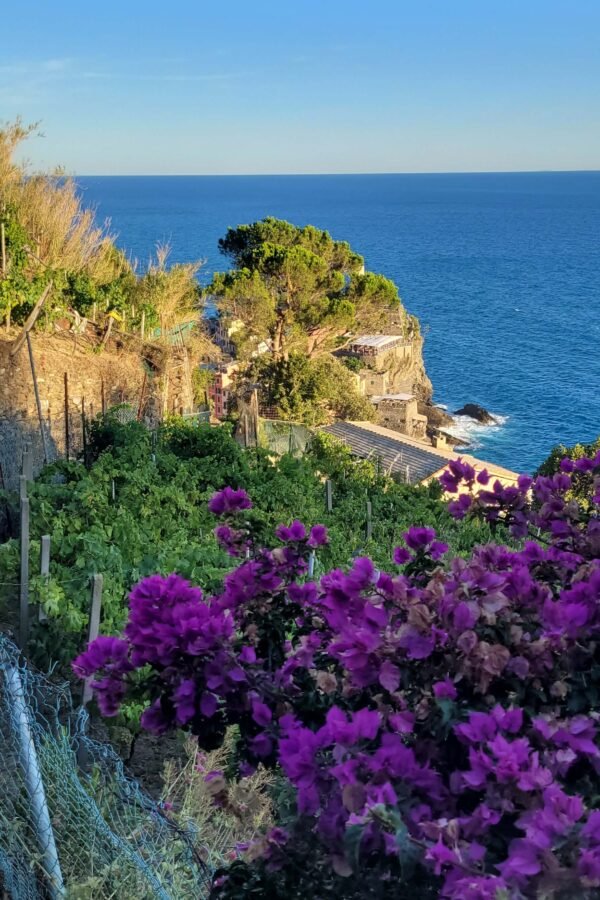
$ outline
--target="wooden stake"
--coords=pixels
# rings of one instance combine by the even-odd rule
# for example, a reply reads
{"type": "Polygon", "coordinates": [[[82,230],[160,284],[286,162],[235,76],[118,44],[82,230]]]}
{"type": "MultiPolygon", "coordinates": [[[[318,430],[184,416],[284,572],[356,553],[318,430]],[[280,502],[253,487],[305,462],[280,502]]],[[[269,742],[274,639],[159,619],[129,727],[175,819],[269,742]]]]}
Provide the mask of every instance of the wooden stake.
{"type": "MultiPolygon", "coordinates": [[[[9,534],[13,533],[12,532],[12,518],[10,508],[10,504],[7,497],[5,500],[5,510],[9,534]]],[[[0,488],[3,492],[6,488],[6,484],[3,472],[1,462],[0,465],[0,488]]]]}
{"type": "MultiPolygon", "coordinates": [[[[92,641],[98,636],[99,630],[102,600],[103,578],[102,574],[95,574],[93,577],[88,634],[88,642],[92,641]]],[[[92,697],[91,678],[85,681],[83,690],[82,703],[84,707],[88,704],[92,697]]]]}
{"type": "Polygon", "coordinates": [[[141,324],[140,328],[141,340],[144,341],[145,335],[145,311],[142,311],[141,316],[141,324]]]}
{"type": "Polygon", "coordinates": [[[370,540],[372,537],[372,506],[371,501],[366,501],[366,541],[370,540]]]}
{"type": "MultiPolygon", "coordinates": [[[[251,409],[253,420],[255,443],[255,445],[258,449],[259,443],[259,412],[258,391],[255,387],[252,392],[251,403],[251,409]]],[[[290,427],[290,436],[291,434],[291,425],[290,427]]]]}
{"type": "Polygon", "coordinates": [[[140,395],[137,414],[137,420],[140,421],[142,416],[143,404],[147,380],[147,373],[148,372],[144,371],[144,376],[141,390],[140,395]]]}
{"type": "MultiPolygon", "coordinates": [[[[41,559],[40,574],[43,579],[45,584],[47,584],[49,578],[50,564],[50,551],[51,539],[49,535],[44,535],[41,539],[41,559]]],[[[41,622],[47,621],[48,617],[40,604],[38,612],[38,620],[41,622]]]]}
{"type": "Polygon", "coordinates": [[[100,346],[101,349],[104,349],[106,346],[110,337],[114,321],[111,315],[109,319],[105,334],[102,339],[100,346]]]}
{"type": "Polygon", "coordinates": [[[20,531],[20,610],[19,633],[19,645],[22,650],[26,648],[29,637],[29,521],[30,517],[29,498],[23,497],[20,503],[21,516],[20,531]]]}
{"type": "Polygon", "coordinates": [[[31,445],[29,442],[25,442],[23,446],[22,469],[22,475],[25,477],[26,481],[33,481],[33,461],[31,449],[31,445]]]}
{"type": "Polygon", "coordinates": [[[49,456],[43,417],[41,403],[38,386],[35,368],[32,346],[29,332],[27,332],[26,337],[32,377],[38,415],[40,433],[42,440],[45,464],[47,465],[49,461],[49,456]]]}
{"type": "Polygon", "coordinates": [[[326,496],[327,512],[331,512],[333,507],[332,492],[332,482],[328,479],[326,482],[326,496]]]}
{"type": "Polygon", "coordinates": [[[65,457],[68,462],[70,455],[70,438],[69,415],[69,398],[68,375],[66,371],[64,374],[64,415],[65,419],[64,423],[65,429],[65,457]]]}
{"type": "Polygon", "coordinates": [[[84,465],[87,465],[87,443],[86,426],[85,403],[85,397],[82,397],[81,405],[82,431],[83,457],[84,465]]]}
{"type": "Polygon", "coordinates": [[[106,414],[106,408],[105,389],[104,380],[102,377],[101,382],[101,403],[102,415],[105,416],[106,414]]]}
{"type": "Polygon", "coordinates": [[[0,225],[0,247],[1,257],[2,273],[2,277],[5,278],[7,274],[6,251],[5,226],[3,221],[0,225]]]}
{"type": "Polygon", "coordinates": [[[32,328],[36,321],[44,303],[48,296],[52,287],[52,281],[46,287],[39,298],[27,319],[19,336],[16,340],[10,352],[10,356],[13,357],[17,354],[23,345],[29,332],[32,328]]]}

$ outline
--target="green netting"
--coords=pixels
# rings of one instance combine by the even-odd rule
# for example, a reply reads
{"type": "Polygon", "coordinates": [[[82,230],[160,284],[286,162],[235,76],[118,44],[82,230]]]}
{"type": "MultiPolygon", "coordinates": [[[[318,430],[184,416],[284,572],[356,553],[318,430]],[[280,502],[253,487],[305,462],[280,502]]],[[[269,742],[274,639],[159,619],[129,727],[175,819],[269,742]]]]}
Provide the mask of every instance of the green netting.
{"type": "Polygon", "coordinates": [[[303,454],[312,438],[312,433],[305,425],[277,420],[259,419],[259,443],[278,455],[283,455],[284,453],[303,454]]]}
{"type": "Polygon", "coordinates": [[[24,665],[15,646],[5,637],[0,636],[0,890],[13,900],[41,900],[62,896],[74,900],[106,900],[110,898],[178,900],[206,897],[211,875],[198,852],[201,837],[191,829],[183,830],[172,822],[158,803],[150,799],[127,773],[115,751],[87,736],[87,713],[74,711],[68,685],[53,683],[24,665]]]}

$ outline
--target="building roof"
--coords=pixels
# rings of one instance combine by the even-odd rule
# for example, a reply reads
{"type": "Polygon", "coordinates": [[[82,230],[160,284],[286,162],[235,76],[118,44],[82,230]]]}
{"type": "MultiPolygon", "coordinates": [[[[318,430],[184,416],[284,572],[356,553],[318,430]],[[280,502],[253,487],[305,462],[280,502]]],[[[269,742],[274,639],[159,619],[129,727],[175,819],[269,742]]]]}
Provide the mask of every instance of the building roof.
{"type": "Polygon", "coordinates": [[[376,405],[382,401],[395,401],[408,402],[414,399],[414,395],[409,393],[386,393],[388,394],[374,396],[370,397],[370,402],[376,405]]]}
{"type": "Polygon", "coordinates": [[[351,342],[351,346],[355,347],[357,346],[376,349],[383,349],[399,342],[404,342],[404,337],[401,335],[382,335],[384,334],[372,335],[365,334],[356,337],[351,342]]]}
{"type": "Polygon", "coordinates": [[[452,448],[435,447],[386,428],[367,422],[336,422],[322,430],[333,435],[347,444],[355,455],[364,458],[380,458],[385,471],[391,473],[398,472],[412,484],[419,483],[430,479],[444,470],[449,460],[459,458],[471,464],[478,471],[485,468],[491,476],[509,483],[516,483],[518,477],[516,473],[492,463],[485,462],[467,454],[457,452],[452,448]]]}
{"type": "Polygon", "coordinates": [[[365,423],[338,422],[323,429],[341,440],[348,445],[354,454],[362,458],[380,459],[384,470],[389,473],[401,473],[404,478],[411,483],[418,483],[441,469],[448,460],[432,447],[403,442],[395,432],[388,431],[388,435],[376,434],[363,427],[365,423]]]}

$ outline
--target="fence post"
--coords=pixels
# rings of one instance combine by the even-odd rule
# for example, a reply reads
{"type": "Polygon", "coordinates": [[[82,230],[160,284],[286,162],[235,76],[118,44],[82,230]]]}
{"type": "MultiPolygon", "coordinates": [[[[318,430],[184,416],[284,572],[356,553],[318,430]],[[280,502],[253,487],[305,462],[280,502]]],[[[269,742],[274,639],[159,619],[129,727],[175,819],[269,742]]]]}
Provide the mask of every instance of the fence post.
{"type": "MultiPolygon", "coordinates": [[[[21,649],[26,649],[29,635],[29,511],[29,500],[27,496],[21,496],[20,507],[21,511],[20,534],[20,608],[19,631],[19,645],[21,649]]],[[[20,486],[23,490],[23,480],[20,486]]]]}
{"type": "Polygon", "coordinates": [[[41,855],[41,865],[46,876],[49,896],[54,900],[65,897],[65,890],[41,773],[30,723],[30,718],[21,677],[17,666],[9,661],[2,660],[7,690],[10,699],[9,708],[13,728],[17,738],[20,763],[24,775],[27,792],[30,800],[33,829],[36,836],[41,855]]]}
{"type": "Polygon", "coordinates": [[[367,500],[366,503],[366,541],[370,540],[372,537],[372,505],[371,501],[367,500]]]}
{"type": "Polygon", "coordinates": [[[48,464],[49,460],[48,449],[45,431],[40,397],[36,373],[32,345],[29,331],[27,332],[26,339],[34,390],[38,415],[40,433],[42,440],[45,464],[48,464]]]}
{"type": "MultiPolygon", "coordinates": [[[[90,612],[88,632],[88,642],[92,641],[98,636],[99,630],[102,598],[103,582],[103,576],[100,574],[94,574],[92,582],[92,588],[90,612]]],[[[82,698],[82,706],[86,706],[92,698],[91,679],[85,679],[82,698]]]]}
{"type": "Polygon", "coordinates": [[[145,335],[145,311],[142,311],[141,316],[141,323],[140,328],[141,340],[144,341],[145,335]]]}
{"type": "MultiPolygon", "coordinates": [[[[51,539],[49,535],[44,535],[41,539],[41,557],[40,574],[43,579],[45,584],[47,584],[49,578],[50,564],[50,553],[51,539]]],[[[38,621],[43,622],[47,621],[47,616],[40,603],[38,614],[38,621]]]]}
{"type": "Polygon", "coordinates": [[[1,257],[2,277],[5,278],[7,273],[6,254],[5,224],[3,220],[0,224],[0,247],[1,257]]]}
{"type": "Polygon", "coordinates": [[[33,462],[31,450],[31,446],[29,442],[25,442],[23,446],[22,469],[22,474],[28,482],[33,480],[33,462]]]}
{"type": "Polygon", "coordinates": [[[64,411],[65,443],[65,457],[68,462],[70,455],[70,436],[69,413],[69,396],[68,373],[64,371],[64,411]]]}
{"type": "Polygon", "coordinates": [[[331,512],[333,507],[332,490],[332,482],[328,479],[326,482],[326,497],[327,511],[331,512]]]}
{"type": "Polygon", "coordinates": [[[86,424],[85,401],[85,397],[82,397],[81,406],[82,432],[83,457],[84,465],[88,465],[87,444],[86,424]]]}
{"type": "Polygon", "coordinates": [[[313,548],[310,553],[308,563],[308,575],[311,579],[314,575],[315,566],[316,560],[316,552],[313,548]]]}

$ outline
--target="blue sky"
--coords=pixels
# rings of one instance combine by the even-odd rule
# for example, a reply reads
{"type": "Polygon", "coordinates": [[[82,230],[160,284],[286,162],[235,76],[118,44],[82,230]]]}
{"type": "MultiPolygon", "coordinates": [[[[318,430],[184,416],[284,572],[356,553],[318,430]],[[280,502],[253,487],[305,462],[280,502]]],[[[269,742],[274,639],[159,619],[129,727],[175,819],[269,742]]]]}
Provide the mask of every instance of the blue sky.
{"type": "Polygon", "coordinates": [[[139,174],[478,171],[600,168],[600,0],[322,0],[232,0],[206,3],[201,0],[105,0],[98,4],[80,0],[3,4],[0,39],[0,119],[41,120],[44,138],[30,141],[26,154],[35,167],[60,164],[77,174],[139,174]]]}

